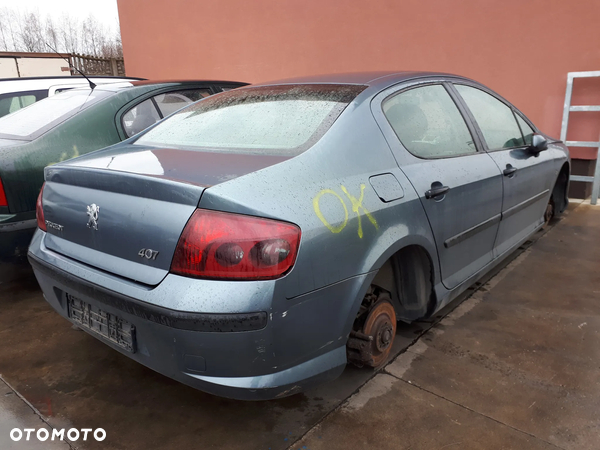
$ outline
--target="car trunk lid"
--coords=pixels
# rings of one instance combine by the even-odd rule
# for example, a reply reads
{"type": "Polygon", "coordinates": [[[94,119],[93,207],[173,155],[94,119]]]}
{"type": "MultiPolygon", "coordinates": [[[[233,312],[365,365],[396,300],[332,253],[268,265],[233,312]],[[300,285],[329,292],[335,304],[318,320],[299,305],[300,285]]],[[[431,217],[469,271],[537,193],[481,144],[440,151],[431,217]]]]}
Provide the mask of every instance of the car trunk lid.
{"type": "Polygon", "coordinates": [[[148,285],[157,285],[167,274],[180,236],[188,220],[197,207],[203,191],[208,187],[276,163],[283,159],[256,155],[236,155],[169,149],[146,149],[125,151],[121,148],[100,152],[63,164],[46,168],[46,185],[43,196],[44,217],[47,225],[46,246],[54,251],[105,271],[148,285]]]}

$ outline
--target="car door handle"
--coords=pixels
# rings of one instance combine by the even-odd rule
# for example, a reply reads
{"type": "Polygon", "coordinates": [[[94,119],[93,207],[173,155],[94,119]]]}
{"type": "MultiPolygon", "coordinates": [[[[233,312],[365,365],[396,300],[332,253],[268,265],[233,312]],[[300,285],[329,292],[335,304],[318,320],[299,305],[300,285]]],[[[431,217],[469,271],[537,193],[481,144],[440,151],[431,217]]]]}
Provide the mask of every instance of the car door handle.
{"type": "Polygon", "coordinates": [[[445,186],[441,185],[436,187],[432,187],[432,189],[426,191],[425,193],[425,197],[426,199],[430,199],[441,196],[447,193],[450,189],[448,186],[445,186]]]}
{"type": "Polygon", "coordinates": [[[511,178],[518,169],[509,164],[507,164],[506,169],[503,170],[503,175],[508,177],[511,178]]]}

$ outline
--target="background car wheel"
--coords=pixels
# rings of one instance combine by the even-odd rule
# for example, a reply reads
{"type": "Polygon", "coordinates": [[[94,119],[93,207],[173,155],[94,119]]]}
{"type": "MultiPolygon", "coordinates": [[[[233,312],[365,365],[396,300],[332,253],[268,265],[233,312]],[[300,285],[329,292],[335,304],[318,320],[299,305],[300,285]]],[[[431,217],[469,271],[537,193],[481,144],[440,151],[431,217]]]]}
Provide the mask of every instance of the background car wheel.
{"type": "Polygon", "coordinates": [[[354,326],[347,344],[347,353],[348,361],[360,367],[367,366],[375,368],[381,367],[386,361],[391,351],[395,336],[397,323],[395,310],[388,292],[376,286],[371,286],[365,298],[355,321],[354,326]]]}

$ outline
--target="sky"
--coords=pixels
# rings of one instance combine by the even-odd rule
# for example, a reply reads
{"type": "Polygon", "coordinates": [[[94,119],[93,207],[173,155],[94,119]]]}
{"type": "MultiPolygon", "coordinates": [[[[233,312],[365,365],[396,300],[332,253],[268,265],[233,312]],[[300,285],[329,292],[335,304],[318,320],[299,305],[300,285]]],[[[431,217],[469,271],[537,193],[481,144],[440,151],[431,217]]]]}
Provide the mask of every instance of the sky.
{"type": "Polygon", "coordinates": [[[0,9],[5,7],[23,12],[39,10],[42,16],[48,15],[54,18],[58,19],[66,13],[76,19],[84,20],[92,13],[100,23],[113,30],[118,26],[118,17],[117,0],[21,0],[17,1],[13,0],[0,0],[0,9]]]}

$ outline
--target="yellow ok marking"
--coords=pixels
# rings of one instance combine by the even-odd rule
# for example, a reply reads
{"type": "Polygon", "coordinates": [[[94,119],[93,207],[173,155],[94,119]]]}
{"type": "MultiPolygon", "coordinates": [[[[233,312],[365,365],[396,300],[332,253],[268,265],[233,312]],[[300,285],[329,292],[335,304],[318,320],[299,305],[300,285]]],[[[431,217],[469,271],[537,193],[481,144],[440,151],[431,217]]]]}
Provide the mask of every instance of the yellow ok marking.
{"type": "Polygon", "coordinates": [[[334,191],[330,189],[324,189],[319,192],[313,199],[313,205],[315,212],[317,216],[328,229],[333,233],[338,233],[342,231],[346,225],[348,221],[348,211],[343,199],[334,191]],[[319,201],[324,194],[332,194],[339,200],[342,205],[344,209],[345,214],[345,218],[342,224],[336,227],[335,227],[329,223],[320,210],[319,201]]]}
{"type": "Polygon", "coordinates": [[[341,185],[342,190],[352,203],[352,210],[357,214],[358,220],[358,234],[359,238],[363,238],[363,233],[361,221],[361,215],[358,209],[362,209],[362,210],[372,224],[378,229],[378,225],[375,219],[363,205],[362,207],[362,202],[364,197],[364,193],[365,185],[361,183],[360,188],[361,190],[359,199],[358,200],[349,193],[345,187],[346,186],[341,185]]]}

